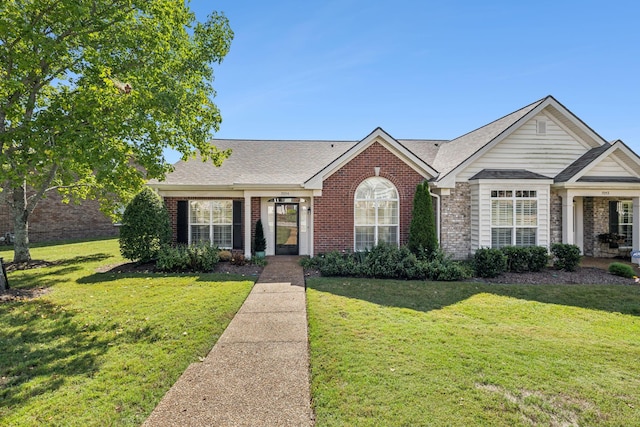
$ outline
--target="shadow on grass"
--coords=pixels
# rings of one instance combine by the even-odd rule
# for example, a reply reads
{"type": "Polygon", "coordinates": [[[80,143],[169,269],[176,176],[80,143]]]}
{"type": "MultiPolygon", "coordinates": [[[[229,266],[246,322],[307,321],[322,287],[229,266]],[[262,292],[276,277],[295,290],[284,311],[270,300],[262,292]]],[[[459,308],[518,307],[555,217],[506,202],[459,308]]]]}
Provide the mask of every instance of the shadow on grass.
{"type": "Polygon", "coordinates": [[[640,316],[640,286],[630,285],[504,285],[468,282],[429,282],[344,278],[314,278],[306,281],[309,288],[346,297],[359,299],[381,305],[405,308],[427,312],[445,307],[467,299],[476,294],[485,293],[545,303],[570,306],[640,316]]]}
{"type": "Polygon", "coordinates": [[[133,272],[125,273],[96,273],[78,279],[76,283],[83,284],[93,284],[110,282],[125,279],[136,279],[157,278],[157,279],[174,277],[177,278],[191,277],[200,282],[213,282],[246,281],[257,281],[258,276],[244,276],[237,274],[211,273],[137,273],[133,272]]]}
{"type": "Polygon", "coordinates": [[[0,338],[0,375],[2,379],[0,390],[0,406],[16,407],[35,396],[54,391],[60,387],[66,379],[72,376],[92,376],[98,369],[96,362],[97,357],[106,352],[110,342],[104,339],[99,339],[74,321],[74,314],[43,300],[25,302],[0,304],[0,328],[10,329],[12,333],[0,338]]]}

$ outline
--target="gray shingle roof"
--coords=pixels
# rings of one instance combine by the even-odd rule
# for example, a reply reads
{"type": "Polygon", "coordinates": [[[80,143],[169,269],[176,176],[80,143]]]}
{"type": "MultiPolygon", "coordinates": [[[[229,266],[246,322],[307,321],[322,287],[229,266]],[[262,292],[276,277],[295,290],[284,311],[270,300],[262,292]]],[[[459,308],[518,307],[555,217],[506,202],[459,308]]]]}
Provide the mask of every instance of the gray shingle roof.
{"type": "Polygon", "coordinates": [[[597,158],[608,149],[612,146],[607,143],[599,147],[594,148],[588,151],[556,176],[555,178],[555,182],[566,182],[582,170],[597,158]]]}
{"type": "Polygon", "coordinates": [[[483,169],[469,179],[469,180],[488,179],[551,179],[551,178],[540,174],[523,169],[483,169]]]}
{"type": "Polygon", "coordinates": [[[484,126],[451,141],[445,143],[440,146],[432,166],[440,172],[438,180],[446,175],[474,154],[512,126],[520,119],[548,98],[544,98],[484,126]]]}
{"type": "Polygon", "coordinates": [[[358,141],[275,141],[253,140],[213,140],[211,143],[222,149],[230,148],[233,152],[218,169],[209,163],[202,162],[199,157],[186,161],[180,161],[175,164],[175,170],[166,177],[162,185],[197,185],[228,186],[236,184],[255,185],[269,184],[300,185],[329,163],[353,146],[358,141]]]}
{"type": "Polygon", "coordinates": [[[578,182],[605,182],[609,183],[613,182],[618,183],[640,183],[640,178],[632,177],[582,177],[578,179],[578,182]]]}

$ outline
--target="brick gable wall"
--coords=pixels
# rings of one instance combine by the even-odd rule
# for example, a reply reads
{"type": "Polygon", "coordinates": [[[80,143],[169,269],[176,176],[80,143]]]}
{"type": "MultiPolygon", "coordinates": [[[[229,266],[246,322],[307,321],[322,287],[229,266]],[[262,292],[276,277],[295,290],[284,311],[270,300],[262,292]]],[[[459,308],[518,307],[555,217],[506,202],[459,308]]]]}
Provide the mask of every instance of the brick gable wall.
{"type": "MultiPolygon", "coordinates": [[[[64,204],[58,192],[50,192],[45,199],[40,201],[29,219],[29,240],[34,243],[69,239],[109,237],[118,235],[118,228],[114,226],[112,220],[99,210],[99,202],[92,200],[87,200],[79,204],[72,203],[64,204]]],[[[8,232],[13,232],[14,226],[9,206],[3,203],[0,207],[0,236],[4,236],[8,232]]]]}
{"type": "Polygon", "coordinates": [[[322,196],[314,198],[313,214],[314,218],[314,253],[319,254],[334,250],[354,251],[354,198],[356,189],[365,179],[375,176],[374,167],[381,167],[379,176],[387,179],[395,185],[398,191],[400,200],[400,245],[407,244],[415,186],[426,179],[379,143],[375,142],[323,182],[322,196]]]}

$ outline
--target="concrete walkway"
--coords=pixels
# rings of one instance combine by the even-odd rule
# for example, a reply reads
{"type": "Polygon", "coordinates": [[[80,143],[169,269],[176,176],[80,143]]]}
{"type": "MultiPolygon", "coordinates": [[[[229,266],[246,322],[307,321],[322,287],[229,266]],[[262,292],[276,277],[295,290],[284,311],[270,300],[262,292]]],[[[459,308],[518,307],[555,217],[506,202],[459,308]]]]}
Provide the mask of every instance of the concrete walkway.
{"type": "Polygon", "coordinates": [[[148,426],[313,426],[313,416],[310,404],[308,340],[307,335],[306,300],[303,270],[297,263],[298,257],[269,257],[267,265],[241,308],[204,361],[190,365],[161,401],[143,425],[148,426]]]}

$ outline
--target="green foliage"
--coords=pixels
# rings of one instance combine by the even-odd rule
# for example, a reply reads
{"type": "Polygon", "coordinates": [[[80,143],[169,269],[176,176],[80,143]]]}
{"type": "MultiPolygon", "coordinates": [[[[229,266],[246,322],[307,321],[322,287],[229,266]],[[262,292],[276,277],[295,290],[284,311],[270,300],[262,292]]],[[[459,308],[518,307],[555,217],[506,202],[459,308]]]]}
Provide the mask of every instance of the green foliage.
{"type": "Polygon", "coordinates": [[[164,148],[176,149],[186,159],[196,155],[219,166],[229,153],[210,144],[212,130],[217,130],[221,121],[220,113],[213,101],[213,64],[221,62],[229,50],[233,35],[226,16],[213,12],[205,22],[197,22],[187,2],[169,2],[165,0],[135,0],[127,2],[81,2],[74,0],[16,2],[9,0],[0,5],[0,156],[1,184],[9,199],[29,200],[12,206],[14,218],[23,218],[21,230],[16,230],[16,257],[20,248],[27,247],[20,257],[28,257],[27,218],[47,191],[57,189],[65,199],[99,199],[104,213],[113,214],[118,205],[129,200],[151,178],[161,179],[172,167],[163,157],[164,148]]]}
{"type": "Polygon", "coordinates": [[[254,241],[254,252],[262,252],[266,250],[266,240],[264,234],[263,226],[260,218],[256,223],[254,241]]]}
{"type": "Polygon", "coordinates": [[[636,275],[632,267],[626,264],[618,262],[611,263],[608,268],[608,271],[612,274],[623,277],[632,278],[636,275]]]}
{"type": "MultiPolygon", "coordinates": [[[[249,293],[255,278],[210,274],[183,275],[95,273],[99,269],[122,262],[117,238],[52,245],[33,245],[33,258],[50,261],[51,265],[40,268],[8,272],[15,289],[50,288],[48,292],[37,298],[1,302],[0,307],[0,379],[0,426],[140,426],[166,393],[190,364],[207,355],[249,293]]],[[[11,255],[0,246],[0,257],[11,255]]]]}
{"type": "Polygon", "coordinates": [[[408,247],[411,252],[420,258],[432,258],[439,246],[438,243],[437,230],[431,196],[428,184],[426,181],[417,185],[413,201],[412,217],[409,232],[408,247]]]}
{"type": "Polygon", "coordinates": [[[119,239],[122,256],[133,261],[146,262],[156,259],[161,247],[170,243],[172,232],[169,217],[165,206],[161,198],[149,188],[145,187],[127,206],[123,215],[119,239]]]}
{"type": "Polygon", "coordinates": [[[542,271],[547,265],[549,260],[549,256],[547,248],[542,246],[533,246],[527,248],[529,252],[529,270],[535,272],[542,271]]]}
{"type": "Polygon", "coordinates": [[[580,261],[580,248],[577,246],[572,244],[554,243],[551,248],[554,259],[554,266],[556,269],[570,271],[575,271],[579,265],[580,261]]]}
{"type": "Polygon", "coordinates": [[[163,247],[158,256],[156,267],[159,271],[170,272],[183,272],[187,271],[198,272],[211,272],[219,260],[218,249],[209,245],[204,244],[190,246],[180,245],[173,247],[167,245],[163,247]]]}
{"type": "Polygon", "coordinates": [[[432,259],[419,259],[405,247],[399,248],[393,245],[383,243],[376,246],[369,251],[350,253],[345,253],[334,251],[318,257],[302,259],[300,264],[305,268],[318,269],[322,276],[360,277],[406,279],[447,281],[454,280],[459,280],[470,277],[469,272],[459,263],[445,256],[443,252],[438,249],[432,254],[432,259]]]}
{"type": "Polygon", "coordinates": [[[317,426],[549,426],[561,424],[587,426],[623,426],[640,425],[640,390],[638,386],[638,349],[640,345],[640,287],[612,285],[504,285],[476,282],[442,283],[437,282],[315,277],[307,280],[307,300],[312,402],[317,426]]]}
{"type": "Polygon", "coordinates": [[[504,253],[507,258],[507,271],[519,273],[530,271],[540,271],[547,265],[548,259],[547,249],[544,247],[539,247],[535,246],[525,247],[506,246],[499,249],[504,253]]]}
{"type": "Polygon", "coordinates": [[[506,271],[507,271],[507,256],[499,249],[485,248],[481,248],[475,251],[473,262],[476,277],[491,278],[496,277],[506,271]]]}

